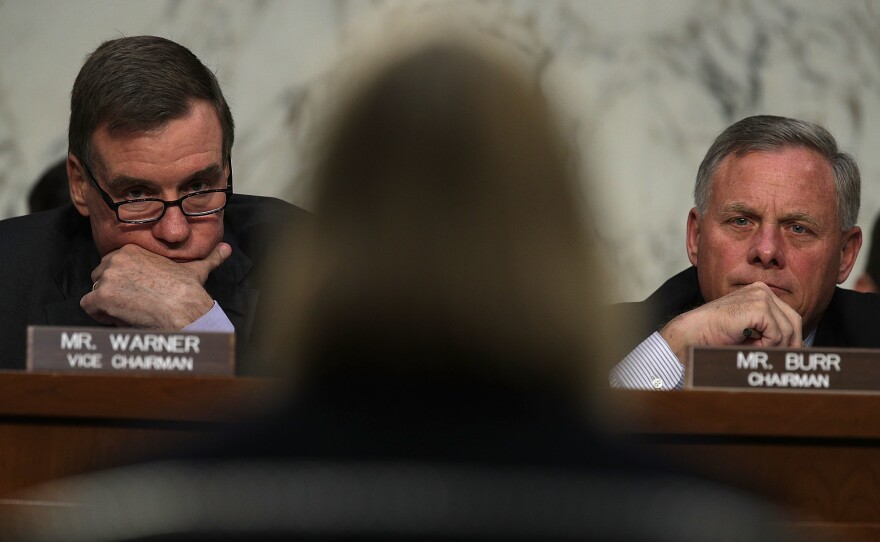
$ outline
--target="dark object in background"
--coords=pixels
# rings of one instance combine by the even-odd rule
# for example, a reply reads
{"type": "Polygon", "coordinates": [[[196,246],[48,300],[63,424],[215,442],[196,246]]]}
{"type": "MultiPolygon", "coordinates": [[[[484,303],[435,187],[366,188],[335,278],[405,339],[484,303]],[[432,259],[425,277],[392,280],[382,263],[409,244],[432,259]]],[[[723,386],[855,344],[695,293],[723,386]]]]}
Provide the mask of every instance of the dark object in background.
{"type": "Polygon", "coordinates": [[[867,262],[865,270],[861,276],[857,279],[854,289],[858,291],[876,293],[880,292],[880,214],[875,219],[872,231],[871,244],[868,248],[867,262]]]}
{"type": "Polygon", "coordinates": [[[28,212],[33,213],[52,209],[70,202],[69,187],[65,158],[54,164],[44,172],[31,189],[28,196],[28,212]]]}

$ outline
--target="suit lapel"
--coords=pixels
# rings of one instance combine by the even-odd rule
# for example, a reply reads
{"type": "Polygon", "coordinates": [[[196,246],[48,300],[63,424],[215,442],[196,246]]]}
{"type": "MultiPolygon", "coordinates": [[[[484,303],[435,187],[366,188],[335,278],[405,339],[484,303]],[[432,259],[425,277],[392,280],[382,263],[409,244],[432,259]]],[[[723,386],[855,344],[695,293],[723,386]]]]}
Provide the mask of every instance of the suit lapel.
{"type": "Polygon", "coordinates": [[[48,325],[62,325],[99,326],[103,325],[87,315],[80,306],[80,299],[92,288],[91,272],[98,264],[100,260],[92,238],[88,220],[76,214],[70,221],[70,231],[74,232],[70,239],[69,251],[54,277],[58,289],[63,299],[47,303],[44,308],[48,325]]]}
{"type": "Polygon", "coordinates": [[[253,266],[253,262],[228,235],[223,239],[233,247],[232,255],[211,274],[206,282],[205,287],[208,292],[218,303],[235,327],[240,339],[246,339],[250,336],[260,292],[252,286],[252,281],[248,280],[253,266]]]}
{"type": "Polygon", "coordinates": [[[844,301],[841,296],[841,288],[835,288],[834,294],[817,327],[816,335],[812,346],[818,347],[839,346],[867,346],[854,341],[849,336],[853,331],[847,328],[853,324],[848,321],[854,315],[844,307],[844,301]]]}
{"type": "Polygon", "coordinates": [[[646,300],[647,305],[653,312],[652,321],[657,323],[655,330],[663,326],[678,315],[705,304],[699,288],[697,268],[692,266],[676,275],[668,280],[646,300]]]}

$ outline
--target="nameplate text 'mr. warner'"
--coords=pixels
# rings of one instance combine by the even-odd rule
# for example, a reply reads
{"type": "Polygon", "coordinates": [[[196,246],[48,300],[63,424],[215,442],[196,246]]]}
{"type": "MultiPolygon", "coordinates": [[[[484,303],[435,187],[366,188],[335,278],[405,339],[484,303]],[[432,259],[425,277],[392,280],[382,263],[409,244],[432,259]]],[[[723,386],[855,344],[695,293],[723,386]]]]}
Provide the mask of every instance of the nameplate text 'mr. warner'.
{"type": "Polygon", "coordinates": [[[174,332],[124,328],[107,328],[28,326],[27,370],[33,371],[118,374],[129,373],[173,375],[196,375],[233,376],[235,371],[235,334],[223,333],[191,333],[183,331],[174,332]]]}

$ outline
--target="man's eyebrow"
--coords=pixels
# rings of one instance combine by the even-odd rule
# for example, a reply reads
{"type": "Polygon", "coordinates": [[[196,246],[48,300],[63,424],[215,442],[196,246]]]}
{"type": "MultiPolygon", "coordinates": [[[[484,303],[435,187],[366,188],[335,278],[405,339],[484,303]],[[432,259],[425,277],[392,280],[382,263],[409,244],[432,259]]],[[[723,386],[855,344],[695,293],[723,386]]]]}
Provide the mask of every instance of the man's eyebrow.
{"type": "MultiPolygon", "coordinates": [[[[157,186],[157,182],[153,180],[125,175],[117,175],[107,181],[108,188],[119,188],[128,187],[136,185],[157,186]]],[[[212,164],[204,168],[191,174],[178,183],[185,184],[193,180],[211,178],[220,178],[225,168],[219,164],[212,164]]]]}
{"type": "Polygon", "coordinates": [[[734,202],[724,206],[721,210],[724,213],[731,213],[749,215],[757,215],[758,211],[752,207],[745,204],[741,202],[734,202]]]}
{"type": "Polygon", "coordinates": [[[820,225],[817,219],[812,215],[806,212],[796,211],[783,216],[781,221],[788,222],[802,222],[808,224],[814,228],[819,228],[820,225]]]}

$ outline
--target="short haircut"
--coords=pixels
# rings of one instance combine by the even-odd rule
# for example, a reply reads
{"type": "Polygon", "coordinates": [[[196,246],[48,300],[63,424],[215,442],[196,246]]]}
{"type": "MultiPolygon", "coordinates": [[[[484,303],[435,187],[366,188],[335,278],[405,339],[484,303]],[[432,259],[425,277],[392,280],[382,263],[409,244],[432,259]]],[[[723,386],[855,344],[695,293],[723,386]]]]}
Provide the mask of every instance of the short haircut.
{"type": "Polygon", "coordinates": [[[93,161],[92,134],[105,124],[111,135],[127,135],[158,130],[166,126],[170,121],[184,117],[190,112],[195,101],[202,100],[209,102],[217,113],[223,136],[223,160],[229,160],[234,137],[234,125],[232,115],[215,76],[188,48],[169,40],[153,36],[134,36],[105,41],[86,60],[77,77],[72,90],[68,152],[82,160],[93,161]]]}
{"type": "Polygon", "coordinates": [[[759,115],[745,118],[727,128],[715,140],[707,152],[698,170],[694,192],[695,206],[702,216],[706,211],[711,193],[713,179],[722,161],[731,154],[740,157],[752,152],[773,152],[794,147],[801,147],[816,151],[827,160],[833,171],[838,222],[841,230],[846,232],[857,224],[860,205],[860,175],[858,165],[852,156],[839,150],[834,138],[825,128],[813,123],[779,116],[759,115]]]}

